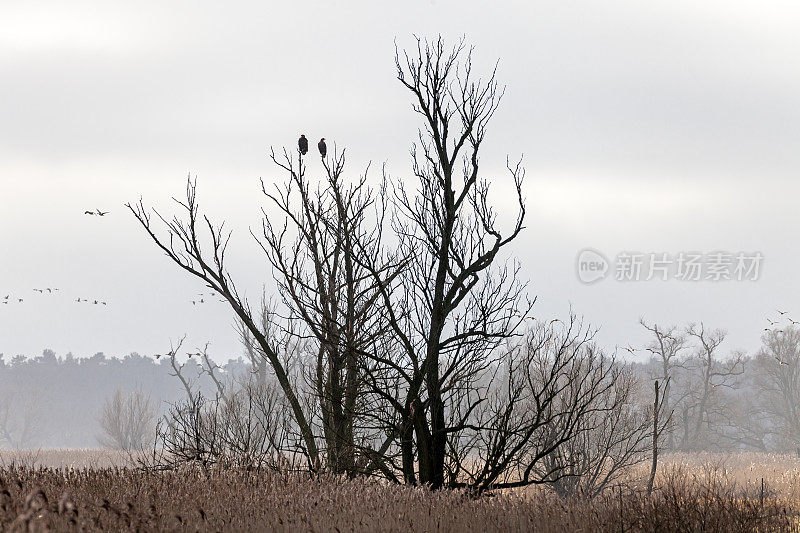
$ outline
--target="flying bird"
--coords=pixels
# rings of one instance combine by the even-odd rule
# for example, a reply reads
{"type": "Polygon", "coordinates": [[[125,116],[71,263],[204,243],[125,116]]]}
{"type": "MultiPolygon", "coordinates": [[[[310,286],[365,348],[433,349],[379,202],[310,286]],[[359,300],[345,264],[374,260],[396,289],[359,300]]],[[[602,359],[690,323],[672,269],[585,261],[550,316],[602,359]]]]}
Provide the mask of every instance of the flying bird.
{"type": "Polygon", "coordinates": [[[783,311],[777,310],[778,313],[782,315],[784,315],[788,313],[787,311],[783,311]]]}
{"type": "Polygon", "coordinates": [[[88,211],[88,210],[84,212],[84,214],[89,215],[94,215],[96,214],[92,211],[88,211]]]}
{"type": "Polygon", "coordinates": [[[299,150],[301,155],[306,155],[308,151],[308,141],[304,134],[301,134],[300,139],[299,137],[298,144],[299,150]]]}
{"type": "Polygon", "coordinates": [[[96,209],[96,214],[100,216],[104,216],[109,213],[108,211],[104,212],[99,209],[96,209]]]}
{"type": "Polygon", "coordinates": [[[324,157],[325,159],[327,152],[327,148],[324,137],[319,141],[318,146],[318,148],[323,159],[324,157]]]}

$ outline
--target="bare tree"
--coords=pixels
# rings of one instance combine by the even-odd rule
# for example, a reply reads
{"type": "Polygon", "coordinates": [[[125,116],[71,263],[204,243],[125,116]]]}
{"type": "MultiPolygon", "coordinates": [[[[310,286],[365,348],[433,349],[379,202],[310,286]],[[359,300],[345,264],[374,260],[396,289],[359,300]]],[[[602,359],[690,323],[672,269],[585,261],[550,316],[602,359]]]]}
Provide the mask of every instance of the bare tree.
{"type": "Polygon", "coordinates": [[[144,394],[141,390],[135,390],[128,392],[118,389],[113,396],[107,399],[103,407],[99,422],[103,433],[98,439],[99,443],[106,447],[127,451],[140,450],[148,443],[155,428],[155,411],[149,395],[144,394]]]}
{"type": "Polygon", "coordinates": [[[755,363],[758,374],[757,382],[762,391],[760,406],[775,421],[780,438],[785,449],[791,449],[800,455],[800,330],[795,327],[786,327],[782,330],[767,331],[762,337],[763,345],[756,358],[755,363]]]}
{"type": "MultiPolygon", "coordinates": [[[[544,458],[542,471],[554,479],[549,483],[561,496],[578,496],[593,498],[608,488],[620,484],[630,467],[645,460],[654,443],[654,438],[663,428],[663,420],[660,424],[656,418],[661,406],[657,405],[654,410],[635,404],[635,397],[639,384],[629,370],[622,368],[612,374],[613,386],[607,390],[604,383],[600,387],[604,394],[592,395],[593,403],[577,421],[574,436],[544,458]]],[[[597,381],[583,381],[584,385],[597,386],[597,381]]]]}
{"type": "Polygon", "coordinates": [[[718,430],[716,426],[725,416],[727,408],[720,400],[721,389],[734,387],[736,383],[735,378],[743,372],[743,354],[735,353],[726,359],[719,358],[719,346],[725,341],[726,333],[722,330],[707,330],[702,322],[701,324],[690,324],[686,331],[687,335],[696,341],[695,354],[687,364],[686,381],[681,412],[683,431],[681,446],[686,449],[696,449],[711,443],[712,432],[718,430]]]}
{"type": "MultiPolygon", "coordinates": [[[[681,356],[687,347],[687,336],[675,326],[663,327],[655,323],[649,324],[641,317],[639,323],[654,336],[646,347],[647,351],[657,357],[660,363],[660,372],[658,377],[663,385],[662,396],[664,408],[668,415],[672,412],[673,406],[670,400],[671,385],[675,378],[676,369],[681,368],[682,364],[681,356]]],[[[667,427],[667,448],[672,449],[675,444],[673,424],[667,427]]]]}
{"type": "Polygon", "coordinates": [[[280,158],[272,151],[271,160],[288,174],[288,178],[284,185],[269,189],[262,183],[262,191],[272,202],[272,211],[283,215],[283,223],[274,223],[265,211],[258,240],[276,274],[278,289],[288,313],[287,321],[296,327],[295,335],[309,339],[308,348],[310,355],[305,376],[321,413],[319,418],[328,468],[334,473],[356,474],[362,447],[358,442],[377,438],[359,421],[364,415],[362,407],[364,359],[388,330],[379,308],[382,302],[375,277],[364,265],[379,265],[375,272],[391,281],[400,268],[389,260],[381,265],[383,216],[385,209],[384,186],[375,191],[368,187],[366,173],[356,182],[349,185],[344,182],[345,154],[335,149],[323,161],[326,180],[314,189],[306,178],[303,158],[299,156],[296,165],[287,152],[280,158]]]}
{"type": "Polygon", "coordinates": [[[562,494],[594,495],[616,479],[626,467],[641,460],[648,446],[649,415],[631,405],[636,382],[629,373],[611,357],[598,350],[593,341],[594,333],[572,316],[567,324],[540,324],[529,330],[522,342],[512,344],[502,358],[495,375],[484,388],[475,383],[470,387],[462,386],[467,397],[458,415],[467,420],[464,430],[449,436],[448,474],[451,486],[462,486],[479,493],[487,490],[520,487],[532,484],[548,484],[562,494]],[[486,397],[486,401],[474,408],[473,397],[486,397]],[[467,417],[464,409],[473,410],[467,417]]]}
{"type": "MultiPolygon", "coordinates": [[[[485,138],[487,126],[502,97],[493,72],[484,80],[472,73],[471,51],[461,42],[449,50],[441,38],[431,42],[418,40],[416,51],[396,55],[398,81],[412,94],[413,108],[423,119],[418,141],[412,149],[413,171],[419,183],[416,193],[410,193],[402,182],[395,184],[392,224],[398,243],[396,258],[408,258],[407,267],[393,280],[380,273],[377,264],[370,265],[384,301],[384,315],[398,348],[378,360],[401,376],[402,399],[393,404],[400,418],[395,427],[400,434],[403,478],[409,483],[424,483],[436,489],[444,485],[448,435],[463,429],[464,420],[448,420],[448,405],[457,403],[462,385],[475,379],[490,366],[495,348],[513,333],[522,291],[516,268],[497,264],[499,255],[521,232],[525,211],[521,190],[524,172],[520,165],[509,166],[519,210],[507,234],[497,226],[497,214],[488,202],[489,183],[479,169],[479,154],[485,138]]],[[[484,400],[475,399],[475,404],[465,410],[466,414],[484,400]]]]}
{"type": "MultiPolygon", "coordinates": [[[[345,154],[335,149],[322,160],[325,178],[316,183],[307,178],[304,154],[271,152],[271,161],[288,176],[281,186],[260,185],[267,202],[258,231],[250,230],[272,269],[280,301],[252,310],[246,298],[239,293],[224,262],[230,234],[199,212],[195,183],[189,179],[185,200],[176,201],[183,213],[168,220],[140,203],[128,206],[156,245],[179,267],[201,280],[231,306],[259,385],[275,381],[291,420],[272,420],[273,427],[232,432],[247,441],[255,434],[277,454],[302,453],[313,472],[325,468],[336,473],[377,475],[396,482],[486,490],[552,482],[595,469],[591,486],[604,485],[639,455],[641,416],[625,410],[633,386],[616,362],[593,345],[592,335],[574,316],[559,330],[551,320],[523,336],[518,331],[533,303],[526,299],[517,264],[506,261],[510,246],[523,229],[525,208],[522,190],[524,168],[506,161],[515,207],[504,230],[489,198],[490,184],[478,162],[488,126],[503,95],[493,73],[482,79],[472,72],[472,52],[462,41],[449,50],[441,38],[431,42],[419,40],[414,51],[396,55],[397,78],[410,93],[423,125],[412,151],[416,190],[409,190],[402,180],[370,190],[365,176],[349,184],[344,178],[345,154]],[[157,234],[151,215],[163,221],[165,233],[157,234]],[[578,472],[580,449],[589,466],[578,472]],[[392,246],[383,243],[386,231],[392,246]]],[[[214,400],[197,396],[186,379],[187,403],[172,410],[167,446],[204,465],[217,464],[231,427],[223,411],[239,405],[209,358],[201,364],[219,390],[214,400]]],[[[173,357],[176,376],[182,374],[173,357]]]]}
{"type": "MultiPolygon", "coordinates": [[[[287,150],[281,159],[272,151],[272,161],[289,176],[283,186],[268,188],[262,181],[262,191],[270,205],[264,208],[260,231],[252,233],[272,267],[282,306],[281,312],[263,298],[258,314],[253,312],[246,299],[240,296],[224,264],[229,233],[202,216],[211,244],[209,253],[202,247],[198,224],[200,218],[194,181],[188,181],[186,201],[178,201],[187,218],[168,221],[156,213],[166,226],[166,237],[159,237],[151,225],[151,216],[141,203],[129,207],[154,241],[177,264],[206,283],[229,303],[237,317],[240,336],[262,386],[266,384],[268,366],[287,399],[300,437],[299,445],[313,470],[325,467],[335,473],[356,474],[357,451],[364,449],[368,454],[377,429],[370,430],[373,435],[357,435],[356,420],[365,403],[359,398],[363,355],[386,329],[377,308],[381,303],[375,275],[393,279],[392,264],[368,271],[363,265],[367,262],[373,267],[380,263],[382,222],[369,220],[370,212],[381,218],[383,189],[376,195],[366,184],[366,175],[351,186],[343,180],[344,153],[335,152],[322,162],[327,178],[314,190],[306,176],[304,158],[299,154],[296,164],[287,150]],[[318,442],[318,427],[322,427],[322,442],[318,442]]],[[[223,401],[227,396],[211,362],[206,356],[204,370],[214,382],[223,401]]],[[[188,383],[182,378],[189,397],[193,396],[188,383]]],[[[176,375],[181,375],[172,358],[176,375]]]]}
{"type": "Polygon", "coordinates": [[[201,280],[227,302],[237,318],[250,334],[270,366],[287,401],[301,436],[309,464],[313,468],[320,464],[319,450],[310,424],[294,383],[291,378],[284,348],[289,341],[287,337],[269,336],[269,332],[260,327],[247,299],[240,294],[225,265],[225,257],[231,233],[225,230],[224,222],[216,227],[208,217],[201,215],[196,198],[196,184],[190,179],[187,184],[185,201],[175,200],[184,213],[185,219],[176,215],[170,220],[163,217],[156,211],[146,209],[141,199],[137,204],[127,204],[129,208],[156,245],[179,267],[201,280]],[[151,220],[153,214],[163,222],[166,235],[160,238],[151,220]],[[209,242],[205,243],[201,233],[205,232],[209,242]]]}
{"type": "Polygon", "coordinates": [[[22,449],[33,445],[44,437],[46,430],[43,426],[43,420],[42,391],[27,389],[16,388],[7,391],[0,403],[0,442],[14,449],[22,449]]]}

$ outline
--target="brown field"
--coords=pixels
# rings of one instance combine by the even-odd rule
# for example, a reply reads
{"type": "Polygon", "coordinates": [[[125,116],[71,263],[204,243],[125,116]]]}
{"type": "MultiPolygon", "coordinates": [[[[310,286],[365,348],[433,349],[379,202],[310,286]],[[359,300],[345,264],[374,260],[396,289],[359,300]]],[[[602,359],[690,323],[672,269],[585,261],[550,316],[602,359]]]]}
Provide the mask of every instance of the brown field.
{"type": "Polygon", "coordinates": [[[662,531],[800,531],[800,458],[768,454],[681,454],[664,457],[655,494],[649,498],[640,490],[645,467],[631,475],[631,484],[620,492],[617,488],[591,502],[560,499],[540,487],[514,493],[473,498],[457,492],[431,492],[424,489],[392,486],[364,480],[351,481],[260,473],[220,472],[206,476],[195,470],[155,474],[126,469],[127,454],[94,450],[48,450],[19,452],[0,451],[0,531],[86,530],[205,531],[277,530],[282,531],[662,531]]]}

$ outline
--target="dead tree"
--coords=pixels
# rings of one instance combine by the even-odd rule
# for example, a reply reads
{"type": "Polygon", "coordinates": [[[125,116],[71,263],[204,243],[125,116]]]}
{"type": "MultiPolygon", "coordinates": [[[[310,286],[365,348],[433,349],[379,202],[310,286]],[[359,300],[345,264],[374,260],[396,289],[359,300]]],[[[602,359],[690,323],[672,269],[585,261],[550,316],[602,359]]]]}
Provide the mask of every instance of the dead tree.
{"type": "MultiPolygon", "coordinates": [[[[394,260],[409,258],[404,270],[393,280],[378,271],[380,265],[369,265],[381,292],[386,320],[398,349],[376,361],[402,377],[401,399],[392,403],[397,412],[403,476],[407,483],[424,483],[435,489],[444,486],[448,435],[464,429],[464,420],[448,420],[448,413],[460,389],[490,367],[496,347],[512,334],[518,321],[514,312],[521,306],[522,286],[517,280],[517,268],[499,263],[499,255],[522,231],[525,208],[521,190],[524,172],[520,165],[507,165],[519,212],[507,232],[499,230],[496,212],[488,201],[489,183],[479,168],[479,156],[489,123],[503,95],[492,71],[486,79],[473,74],[471,53],[462,42],[448,50],[441,38],[431,42],[418,40],[415,51],[396,55],[397,78],[411,94],[414,110],[423,120],[417,143],[412,147],[413,171],[418,181],[417,191],[409,192],[401,181],[395,184],[391,224],[398,243],[394,260]]],[[[483,400],[476,399],[469,412],[483,400]]]]}
{"type": "MultiPolygon", "coordinates": [[[[657,379],[654,384],[654,400],[652,414],[652,446],[651,450],[652,458],[650,475],[648,479],[647,490],[648,496],[652,494],[658,465],[659,447],[659,439],[665,427],[670,427],[671,412],[666,413],[667,417],[663,422],[659,422],[660,418],[665,414],[664,410],[667,406],[664,400],[664,396],[660,395],[659,382],[657,379]]],[[[665,383],[664,389],[667,389],[668,383],[665,383]]]]}
{"type": "MultiPolygon", "coordinates": [[[[642,317],[639,322],[645,329],[652,333],[653,338],[645,349],[659,359],[661,370],[659,378],[664,385],[661,395],[663,399],[664,409],[670,413],[673,405],[670,401],[671,384],[675,379],[675,370],[683,367],[681,359],[682,353],[687,347],[687,337],[675,326],[663,327],[654,323],[650,326],[642,317]]],[[[671,424],[667,429],[667,448],[671,449],[675,446],[674,435],[674,429],[671,424]]]]}

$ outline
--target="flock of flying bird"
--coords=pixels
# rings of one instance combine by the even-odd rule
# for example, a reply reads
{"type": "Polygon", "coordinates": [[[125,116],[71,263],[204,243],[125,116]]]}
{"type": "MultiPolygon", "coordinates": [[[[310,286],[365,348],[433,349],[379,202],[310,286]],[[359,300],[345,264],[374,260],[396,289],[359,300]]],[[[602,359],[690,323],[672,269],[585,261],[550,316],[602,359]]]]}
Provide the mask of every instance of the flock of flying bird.
{"type": "MultiPolygon", "coordinates": [[[[7,294],[2,300],[2,304],[7,304],[15,299],[17,303],[23,303],[26,299],[22,297],[16,297],[12,298],[11,294],[7,294]]],[[[95,299],[82,298],[78,297],[75,302],[91,302],[95,305],[107,305],[106,301],[95,299]]],[[[48,288],[50,287],[42,289],[36,288],[33,289],[34,292],[52,294],[61,290],[58,288],[48,288]]]]}
{"type": "MultiPolygon", "coordinates": [[[[768,332],[773,331],[778,333],[782,333],[785,331],[782,329],[774,329],[777,324],[779,327],[779,321],[767,318],[766,320],[770,323],[770,327],[765,327],[763,331],[767,331],[768,332]]],[[[785,316],[789,313],[786,311],[776,310],[780,316],[785,318],[791,326],[800,325],[800,321],[794,321],[791,317],[785,316]]]]}
{"type": "MultiPolygon", "coordinates": [[[[87,302],[92,302],[93,305],[102,305],[106,306],[107,302],[102,300],[85,298],[78,297],[75,301],[76,303],[87,302]]],[[[103,211],[97,208],[94,212],[89,210],[84,211],[84,215],[97,215],[102,217],[110,213],[107,211],[103,211]]],[[[46,293],[51,294],[60,290],[59,288],[43,288],[45,289],[34,288],[33,291],[42,294],[46,293]]],[[[7,304],[12,301],[11,294],[7,294],[2,300],[2,304],[7,304]]],[[[22,297],[15,297],[17,303],[22,303],[26,300],[22,297]]]]}

